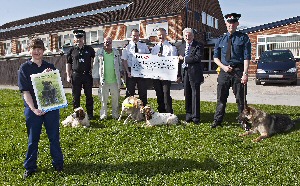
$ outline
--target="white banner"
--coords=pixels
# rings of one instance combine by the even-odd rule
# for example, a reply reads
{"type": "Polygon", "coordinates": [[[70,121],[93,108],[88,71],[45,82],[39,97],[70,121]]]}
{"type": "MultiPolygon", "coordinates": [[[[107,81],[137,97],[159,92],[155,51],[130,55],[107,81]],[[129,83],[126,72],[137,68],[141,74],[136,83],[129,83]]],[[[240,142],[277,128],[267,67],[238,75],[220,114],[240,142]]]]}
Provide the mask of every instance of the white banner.
{"type": "Polygon", "coordinates": [[[160,23],[150,24],[146,25],[146,33],[147,37],[153,36],[157,36],[157,31],[159,28],[163,28],[165,29],[167,34],[168,34],[168,22],[163,22],[165,23],[160,23]]]}
{"type": "Polygon", "coordinates": [[[135,54],[132,61],[131,75],[134,77],[139,77],[164,80],[176,81],[177,79],[178,65],[178,60],[179,62],[178,56],[163,56],[159,57],[158,55],[146,54],[135,54]]]}

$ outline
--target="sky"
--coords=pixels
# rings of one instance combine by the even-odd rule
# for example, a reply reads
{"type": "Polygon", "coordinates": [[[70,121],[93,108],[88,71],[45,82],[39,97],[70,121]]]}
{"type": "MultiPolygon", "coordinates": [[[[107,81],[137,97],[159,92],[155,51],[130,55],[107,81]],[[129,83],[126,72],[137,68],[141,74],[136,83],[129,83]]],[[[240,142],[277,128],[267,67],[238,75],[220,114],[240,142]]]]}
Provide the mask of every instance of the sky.
{"type": "MultiPolygon", "coordinates": [[[[300,0],[219,0],[219,1],[223,14],[224,15],[228,13],[239,13],[243,16],[240,19],[240,26],[252,27],[294,17],[300,16],[300,0]]],[[[98,0],[1,0],[0,13],[1,11],[0,21],[0,25],[13,21],[56,11],[94,2],[98,0]]]]}

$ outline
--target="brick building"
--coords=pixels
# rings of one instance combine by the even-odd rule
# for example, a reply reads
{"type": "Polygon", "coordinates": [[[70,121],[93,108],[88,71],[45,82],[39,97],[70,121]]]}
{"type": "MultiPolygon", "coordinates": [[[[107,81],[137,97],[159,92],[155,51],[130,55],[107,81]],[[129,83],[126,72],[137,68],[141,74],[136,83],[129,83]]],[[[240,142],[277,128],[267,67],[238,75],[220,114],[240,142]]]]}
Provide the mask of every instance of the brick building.
{"type": "MultiPolygon", "coordinates": [[[[262,25],[241,30],[241,31],[248,34],[250,38],[252,46],[252,61],[256,61],[259,57],[262,52],[267,50],[280,49],[287,49],[291,50],[296,59],[300,59],[300,16],[295,17],[270,23],[262,25]]],[[[256,72],[256,64],[251,62],[250,67],[250,73],[253,74],[256,72]]],[[[300,64],[298,61],[298,69],[300,69],[300,64]]],[[[298,70],[298,77],[300,75],[298,70]]]]}
{"type": "Polygon", "coordinates": [[[186,26],[193,28],[197,31],[196,35],[196,39],[202,42],[205,46],[203,63],[206,71],[215,69],[214,63],[212,58],[213,50],[213,46],[212,37],[216,37],[226,32],[225,24],[219,2],[218,0],[157,0],[153,1],[145,0],[104,0],[97,2],[49,13],[7,23],[0,27],[0,55],[5,58],[12,57],[19,57],[27,54],[27,43],[30,37],[37,35],[43,39],[48,52],[54,54],[60,52],[60,50],[73,45],[73,35],[72,30],[80,28],[86,31],[86,43],[96,48],[103,42],[103,38],[110,35],[113,39],[114,47],[122,48],[130,39],[131,30],[135,28],[139,30],[141,35],[140,39],[148,43],[150,47],[156,43],[156,29],[162,27],[166,29],[168,34],[168,40],[176,45],[182,42],[182,31],[186,26]]]}

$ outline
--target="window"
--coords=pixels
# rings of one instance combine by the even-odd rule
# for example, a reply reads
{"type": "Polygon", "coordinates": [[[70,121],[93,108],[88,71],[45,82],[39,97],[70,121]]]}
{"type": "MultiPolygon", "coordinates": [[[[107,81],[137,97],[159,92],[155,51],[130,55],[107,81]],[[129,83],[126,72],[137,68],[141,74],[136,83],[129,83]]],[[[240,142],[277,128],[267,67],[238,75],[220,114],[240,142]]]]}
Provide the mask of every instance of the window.
{"type": "Polygon", "coordinates": [[[28,50],[28,39],[23,39],[25,40],[21,40],[20,43],[20,48],[21,46],[20,50],[21,54],[23,52],[27,52],[28,50]]]}
{"type": "Polygon", "coordinates": [[[207,25],[213,27],[214,27],[214,24],[213,17],[207,14],[207,25]]]}
{"type": "Polygon", "coordinates": [[[73,34],[65,34],[61,36],[60,39],[61,46],[58,47],[65,47],[74,45],[74,38],[73,34]]]}
{"type": "Polygon", "coordinates": [[[89,31],[86,31],[86,41],[85,39],[86,44],[90,45],[94,44],[98,44],[103,42],[103,30],[93,30],[89,31]]]}
{"type": "Polygon", "coordinates": [[[205,12],[202,12],[202,23],[205,24],[207,23],[207,17],[205,12]]]}
{"type": "Polygon", "coordinates": [[[215,18],[215,28],[218,29],[218,19],[215,18]]]}
{"type": "Polygon", "coordinates": [[[11,42],[6,42],[5,44],[4,42],[4,47],[5,55],[10,54],[12,53],[11,48],[11,42]]]}
{"type": "Polygon", "coordinates": [[[126,38],[131,38],[131,33],[133,29],[135,29],[139,30],[139,24],[134,24],[136,25],[128,25],[126,31],[126,38]]]}
{"type": "Polygon", "coordinates": [[[97,31],[91,31],[91,44],[98,43],[99,42],[98,39],[97,31]]]}
{"type": "Polygon", "coordinates": [[[265,45],[258,45],[257,52],[257,57],[259,57],[262,53],[263,52],[265,51],[265,45]]]}

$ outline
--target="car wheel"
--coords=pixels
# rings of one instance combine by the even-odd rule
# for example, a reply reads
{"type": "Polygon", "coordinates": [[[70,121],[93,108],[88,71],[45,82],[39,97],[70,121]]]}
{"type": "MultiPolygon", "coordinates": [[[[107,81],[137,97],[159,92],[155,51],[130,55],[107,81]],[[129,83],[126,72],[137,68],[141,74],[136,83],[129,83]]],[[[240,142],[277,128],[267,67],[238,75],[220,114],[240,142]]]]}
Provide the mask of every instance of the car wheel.
{"type": "Polygon", "coordinates": [[[291,85],[297,85],[297,78],[295,81],[291,82],[291,85]]]}
{"type": "Polygon", "coordinates": [[[261,85],[261,81],[260,81],[257,79],[255,79],[256,86],[257,85],[261,85]]]}

